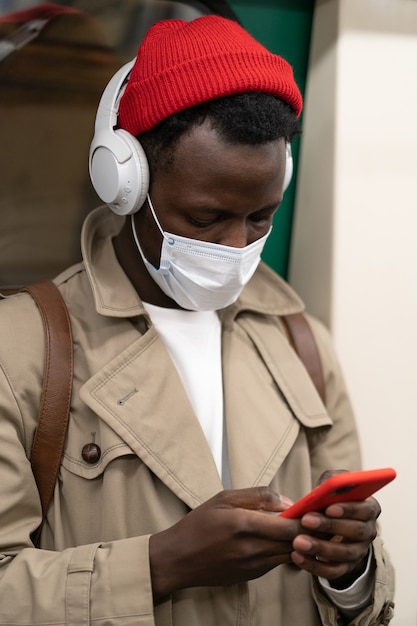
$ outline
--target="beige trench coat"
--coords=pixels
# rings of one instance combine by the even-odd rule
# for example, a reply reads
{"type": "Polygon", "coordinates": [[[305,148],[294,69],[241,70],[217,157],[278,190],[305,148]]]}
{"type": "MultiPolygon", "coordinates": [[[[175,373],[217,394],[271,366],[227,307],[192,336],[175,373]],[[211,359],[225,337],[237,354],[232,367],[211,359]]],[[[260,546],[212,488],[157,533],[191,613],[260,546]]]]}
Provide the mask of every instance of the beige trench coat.
{"type": "MultiPolygon", "coordinates": [[[[28,460],[34,431],[42,379],[43,329],[35,304],[27,294],[14,295],[0,304],[0,477],[0,624],[95,626],[296,626],[337,625],[337,611],[317,589],[310,575],[293,566],[282,566],[250,583],[228,587],[188,589],[174,594],[157,607],[153,607],[148,558],[148,536],[168,527],[223,488],[206,441],[174,367],[131,284],[116,261],[110,239],[121,228],[121,219],[101,208],[90,215],[84,227],[82,242],[84,263],[70,269],[55,279],[69,307],[74,337],[75,370],[71,417],[65,452],[39,551],[31,546],[30,535],[40,522],[40,503],[28,460]],[[91,466],[82,459],[82,447],[93,440],[102,448],[100,460],[91,466]]],[[[312,319],[325,370],[328,401],[327,413],[301,363],[290,348],[277,316],[301,310],[303,304],[287,285],[269,269],[262,265],[236,304],[222,311],[225,406],[231,475],[234,489],[265,484],[295,500],[308,491],[323,469],[360,467],[356,429],[342,378],[325,329],[312,319]]],[[[377,570],[373,605],[353,622],[357,626],[380,624],[393,593],[393,575],[378,537],[374,546],[377,570]]]]}

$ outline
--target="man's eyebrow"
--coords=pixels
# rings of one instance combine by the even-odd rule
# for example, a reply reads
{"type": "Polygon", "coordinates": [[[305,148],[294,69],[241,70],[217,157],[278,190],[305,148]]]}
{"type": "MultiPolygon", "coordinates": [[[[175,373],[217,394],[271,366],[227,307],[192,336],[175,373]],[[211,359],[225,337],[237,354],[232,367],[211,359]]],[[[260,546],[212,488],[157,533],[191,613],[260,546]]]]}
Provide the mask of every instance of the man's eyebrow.
{"type": "Polygon", "coordinates": [[[281,200],[269,205],[267,205],[257,210],[256,212],[267,211],[273,210],[277,209],[280,205],[281,204],[281,200]]]}
{"type": "MultiPolygon", "coordinates": [[[[210,214],[220,214],[218,213],[227,214],[233,214],[233,212],[228,209],[219,207],[219,208],[210,207],[210,206],[203,205],[201,206],[195,206],[196,210],[204,211],[210,214]]],[[[276,209],[281,205],[281,201],[277,201],[277,202],[255,209],[251,212],[255,213],[259,213],[263,211],[272,211],[276,209]]]]}

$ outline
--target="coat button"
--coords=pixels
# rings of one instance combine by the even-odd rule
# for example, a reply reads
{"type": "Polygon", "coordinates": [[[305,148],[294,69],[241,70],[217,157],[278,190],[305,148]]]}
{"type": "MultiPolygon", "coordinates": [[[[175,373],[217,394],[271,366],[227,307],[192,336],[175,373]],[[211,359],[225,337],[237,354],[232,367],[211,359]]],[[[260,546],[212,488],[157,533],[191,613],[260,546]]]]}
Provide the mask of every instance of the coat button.
{"type": "Polygon", "coordinates": [[[82,449],[82,457],[85,462],[89,464],[94,464],[98,462],[101,456],[101,448],[96,444],[91,442],[84,445],[82,449]]]}

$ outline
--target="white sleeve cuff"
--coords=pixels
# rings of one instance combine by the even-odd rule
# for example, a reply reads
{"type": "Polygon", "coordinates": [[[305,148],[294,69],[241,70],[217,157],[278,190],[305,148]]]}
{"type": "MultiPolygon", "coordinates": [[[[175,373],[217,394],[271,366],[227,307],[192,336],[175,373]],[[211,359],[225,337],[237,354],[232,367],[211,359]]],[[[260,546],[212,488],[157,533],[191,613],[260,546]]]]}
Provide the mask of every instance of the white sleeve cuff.
{"type": "Polygon", "coordinates": [[[332,588],[328,580],[320,577],[318,579],[321,586],[324,591],[329,598],[338,609],[349,617],[353,617],[357,614],[370,603],[372,596],[374,584],[374,580],[372,564],[372,560],[373,552],[370,547],[366,569],[350,586],[344,589],[336,589],[332,588]]]}

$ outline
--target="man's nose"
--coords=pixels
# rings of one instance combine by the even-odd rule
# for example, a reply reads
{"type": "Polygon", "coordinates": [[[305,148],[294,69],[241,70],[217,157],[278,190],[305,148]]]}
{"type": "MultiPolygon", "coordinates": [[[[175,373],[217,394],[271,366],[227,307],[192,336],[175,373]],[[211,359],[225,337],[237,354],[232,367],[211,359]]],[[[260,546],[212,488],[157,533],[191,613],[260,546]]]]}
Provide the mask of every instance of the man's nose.
{"type": "Polygon", "coordinates": [[[243,248],[247,246],[249,242],[248,239],[248,228],[244,224],[227,229],[224,234],[220,243],[227,246],[238,248],[243,248]]]}

